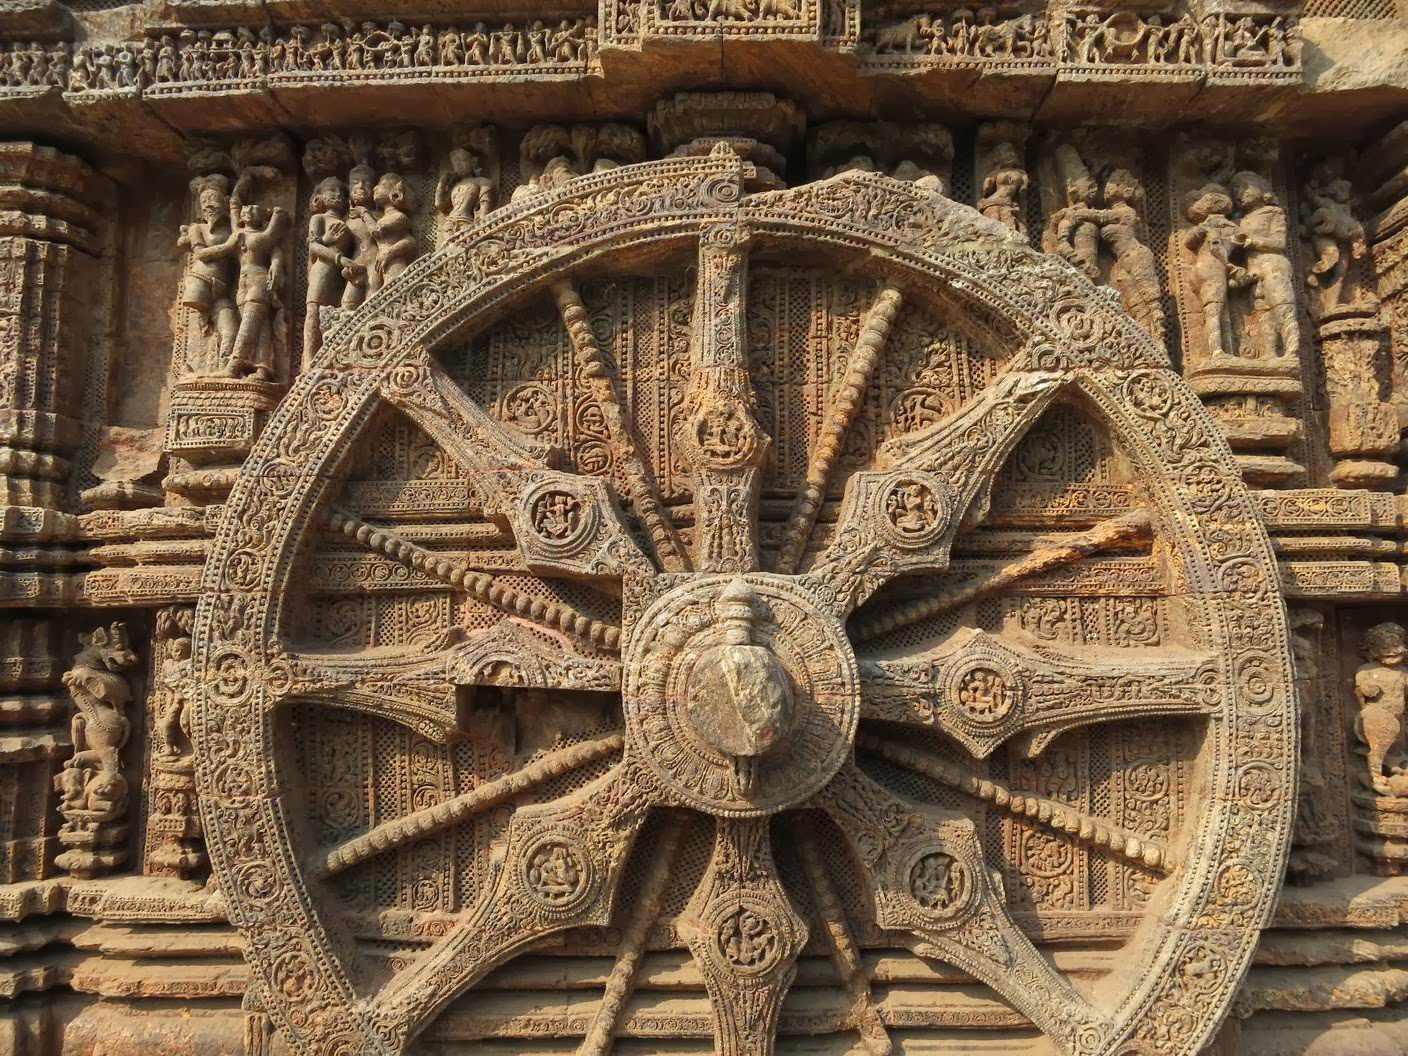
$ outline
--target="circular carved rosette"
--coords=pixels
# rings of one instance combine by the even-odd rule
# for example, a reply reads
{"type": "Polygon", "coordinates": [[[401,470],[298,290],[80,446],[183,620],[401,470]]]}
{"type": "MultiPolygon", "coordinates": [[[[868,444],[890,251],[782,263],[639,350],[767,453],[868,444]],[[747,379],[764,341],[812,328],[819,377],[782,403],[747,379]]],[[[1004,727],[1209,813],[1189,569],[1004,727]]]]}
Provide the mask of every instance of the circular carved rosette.
{"type": "MultiPolygon", "coordinates": [[[[813,1020],[858,1033],[868,1053],[892,1052],[900,1030],[872,997],[864,948],[949,962],[1072,1055],[1193,1054],[1210,1039],[1246,967],[1282,873],[1291,821],[1295,728],[1285,624],[1270,547],[1217,428],[1147,335],[1065,262],[1038,254],[974,212],[912,184],[861,172],[778,192],[745,195],[745,163],[724,150],[592,174],[500,210],[387,285],[339,325],[266,426],[231,495],[207,564],[193,645],[195,762],[211,859],[249,953],[253,990],[292,1052],[400,1056],[419,1041],[450,1049],[492,1031],[570,1035],[564,1021],[532,1013],[486,1029],[469,992],[507,961],[553,942],[582,957],[616,954],[578,1051],[601,1055],[631,1032],[691,1034],[706,1012],[717,1053],[766,1056],[789,1023],[780,1008],[810,937],[832,956],[847,999],[813,1020]],[[672,997],[687,1014],[631,1013],[638,965],[663,943],[689,951],[697,970],[672,997]],[[1053,937],[1082,967],[1073,982],[1040,947],[1053,937]],[[408,468],[393,481],[368,470],[399,457],[408,468]]],[[[920,1029],[985,1024],[938,989],[904,1015],[920,1029]]]]}

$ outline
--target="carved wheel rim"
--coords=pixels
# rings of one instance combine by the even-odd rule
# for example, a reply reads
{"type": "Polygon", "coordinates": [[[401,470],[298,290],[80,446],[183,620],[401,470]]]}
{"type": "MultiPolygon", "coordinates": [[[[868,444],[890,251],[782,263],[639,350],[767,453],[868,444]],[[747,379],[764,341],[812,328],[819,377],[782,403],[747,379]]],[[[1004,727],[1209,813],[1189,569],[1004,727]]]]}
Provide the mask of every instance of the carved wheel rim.
{"type": "MultiPolygon", "coordinates": [[[[1295,731],[1285,620],[1269,545],[1218,431],[1160,351],[1110,299],[1065,265],[1022,246],[971,210],[886,177],[855,173],[788,191],[745,196],[743,162],[722,150],[709,157],[648,163],[575,180],[557,193],[500,211],[395,280],[335,330],[270,421],[233,490],[206,569],[195,637],[195,758],[212,860],[254,970],[252,988],[297,1051],[401,1053],[442,1007],[497,965],[563,928],[609,924],[624,864],[648,811],[687,807],[718,818],[714,858],[679,928],[710,990],[719,1051],[770,1052],[778,1009],[809,931],[777,879],[765,815],[803,805],[827,813],[865,871],[878,922],[986,983],[1070,1053],[1197,1052],[1218,1025],[1268,916],[1287,852],[1294,788],[1295,731]],[[1093,836],[1172,873],[1128,947],[1122,978],[1085,995],[1054,970],[1013,924],[972,822],[959,812],[906,802],[861,772],[852,759],[857,715],[866,695],[846,637],[847,617],[890,578],[944,567],[954,533],[1022,432],[1061,392],[1076,392],[1100,413],[1147,480],[1157,526],[1173,551],[1178,587],[1206,629],[1209,651],[1179,677],[1198,691],[1188,710],[1206,716],[1203,794],[1180,847],[1158,851],[1104,829],[1093,836]],[[353,673],[285,648],[280,599],[296,579],[300,544],[323,523],[462,589],[498,589],[328,506],[346,449],[382,400],[399,407],[489,485],[531,571],[618,579],[625,587],[628,615],[661,606],[682,617],[710,661],[640,623],[613,629],[565,612],[531,612],[590,645],[600,678],[621,684],[628,728],[619,765],[574,797],[516,810],[496,887],[418,960],[388,981],[367,969],[327,903],[318,878],[376,850],[372,836],[320,855],[298,846],[274,747],[276,713],[294,698],[374,711],[395,698],[400,721],[432,734],[454,724],[442,686],[461,658],[451,653],[353,673]],[[750,244],[814,246],[870,269],[898,291],[935,291],[1002,335],[1015,352],[991,388],[892,454],[893,470],[854,474],[834,537],[801,575],[760,569],[752,533],[757,461],[766,445],[750,415],[737,311],[750,244]],[[687,437],[698,517],[692,570],[661,572],[668,539],[653,539],[651,558],[631,537],[602,481],[548,470],[534,440],[495,424],[440,372],[428,354],[501,305],[621,251],[662,252],[697,244],[700,257],[687,437]],[[721,712],[710,686],[744,686],[721,712]],[[789,751],[824,763],[799,777],[789,751]],[[706,623],[733,618],[731,638],[706,623]]],[[[1042,736],[1010,649],[982,637],[940,674],[948,732],[980,757],[1010,735],[1042,736]]],[[[856,1024],[869,1045],[885,1031],[860,999],[856,1024]]],[[[861,748],[904,758],[905,746],[863,736],[861,748]]],[[[1050,823],[1081,839],[1070,817],[1050,823]]]]}

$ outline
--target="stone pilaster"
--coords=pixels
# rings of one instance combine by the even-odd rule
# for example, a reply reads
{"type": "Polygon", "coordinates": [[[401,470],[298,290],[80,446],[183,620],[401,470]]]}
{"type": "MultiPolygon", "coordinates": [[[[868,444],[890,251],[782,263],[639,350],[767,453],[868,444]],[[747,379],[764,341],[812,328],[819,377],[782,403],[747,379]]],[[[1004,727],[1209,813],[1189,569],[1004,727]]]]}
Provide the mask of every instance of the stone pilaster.
{"type": "Polygon", "coordinates": [[[101,218],[94,206],[100,178],[80,159],[31,143],[0,143],[0,503],[33,511],[16,517],[45,518],[41,511],[63,510],[63,492],[80,439],[79,404],[93,284],[96,277],[97,230],[101,218]]]}

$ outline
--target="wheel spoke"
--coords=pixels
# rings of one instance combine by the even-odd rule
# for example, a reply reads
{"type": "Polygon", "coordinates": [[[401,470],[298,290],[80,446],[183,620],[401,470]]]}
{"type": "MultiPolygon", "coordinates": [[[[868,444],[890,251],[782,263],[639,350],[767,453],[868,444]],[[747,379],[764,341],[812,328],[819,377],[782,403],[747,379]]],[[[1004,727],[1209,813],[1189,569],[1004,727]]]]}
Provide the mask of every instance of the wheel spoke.
{"type": "Polygon", "coordinates": [[[493,891],[457,922],[447,936],[394,978],[372,1004],[381,1035],[402,1050],[453,999],[500,964],[552,934],[570,928],[609,925],[626,858],[653,802],[640,775],[626,762],[587,787],[559,801],[518,809],[510,823],[502,863],[493,891]]]}
{"type": "Polygon", "coordinates": [[[1167,874],[1173,867],[1170,848],[1149,838],[1113,825],[1062,802],[1012,790],[999,782],[963,769],[932,755],[883,738],[864,734],[857,739],[858,747],[928,777],[976,799],[984,801],[1029,824],[1041,826],[1073,842],[1080,843],[1097,851],[1130,860],[1150,870],[1167,874]]]}
{"type": "Polygon", "coordinates": [[[691,332],[691,376],[686,394],[679,439],[694,480],[695,566],[703,572],[748,572],[758,568],[757,511],[760,468],[770,441],[756,420],[756,398],[747,367],[746,293],[748,266],[748,232],[738,225],[721,225],[705,230],[700,243],[697,285],[691,332]]]}
{"type": "Polygon", "coordinates": [[[567,279],[553,285],[553,293],[573,350],[576,366],[603,418],[610,443],[619,454],[633,506],[645,527],[661,567],[668,572],[684,571],[688,568],[687,558],[674,527],[665,514],[653,468],[649,463],[634,424],[623,412],[617,387],[619,379],[613,377],[590,325],[586,308],[575,285],[567,279]]]}
{"type": "Polygon", "coordinates": [[[458,685],[527,689],[549,689],[598,692],[619,692],[622,681],[622,664],[616,658],[581,654],[573,638],[548,630],[537,624],[509,617],[491,627],[466,633],[463,640],[449,651],[447,666],[450,679],[458,685]]]}
{"type": "Polygon", "coordinates": [[[420,363],[397,372],[382,388],[383,397],[409,417],[461,465],[481,509],[512,532],[525,565],[535,574],[619,578],[624,574],[651,571],[651,566],[626,528],[608,485],[601,479],[560,472],[548,467],[549,449],[492,418],[426,356],[420,363]]]}
{"type": "Polygon", "coordinates": [[[909,932],[917,939],[916,952],[949,962],[987,985],[1030,1019],[1068,1053],[1094,1051],[1112,1032],[1107,1019],[1050,965],[1013,922],[1006,908],[1000,875],[987,867],[973,821],[959,813],[902,800],[852,766],[842,771],[823,796],[824,807],[848,839],[870,882],[879,927],[909,932]]]}
{"type": "Polygon", "coordinates": [[[671,818],[656,845],[652,848],[650,861],[637,893],[629,925],[622,938],[619,955],[605,986],[601,1002],[576,1056],[603,1056],[610,1051],[621,1016],[633,991],[650,930],[659,918],[679,845],[685,827],[680,818],[671,818]]]}
{"type": "Polygon", "coordinates": [[[848,482],[835,537],[809,572],[833,585],[840,606],[848,613],[893,576],[935,571],[948,566],[951,545],[960,527],[976,523],[986,513],[992,480],[1020,438],[1050,404],[1066,379],[1064,375],[1049,373],[1008,374],[951,415],[920,432],[887,442],[878,454],[878,470],[856,473],[848,482]]]}
{"type": "Polygon", "coordinates": [[[363,545],[441,581],[503,611],[552,631],[570,635],[596,648],[613,651],[620,646],[620,628],[585,615],[560,602],[544,599],[509,586],[496,576],[476,570],[441,553],[427,549],[401,537],[392,529],[367,522],[347,512],[334,510],[328,518],[328,526],[363,545]]]}
{"type": "Polygon", "coordinates": [[[487,508],[497,506],[499,496],[516,494],[517,488],[503,484],[517,484],[517,475],[547,468],[553,452],[546,444],[497,421],[464,392],[428,355],[422,355],[418,361],[394,373],[381,387],[381,395],[441,446],[465,471],[487,508]],[[496,478],[493,482],[484,480],[486,474],[496,478]],[[504,474],[511,478],[506,482],[501,479],[504,474]]]}
{"type": "Polygon", "coordinates": [[[894,659],[861,659],[862,717],[936,728],[965,746],[975,757],[985,758],[1002,743],[1015,738],[1027,757],[1038,755],[1055,736],[1079,726],[1124,719],[1177,715],[1205,715],[1216,711],[1218,678],[1210,656],[1175,647],[1121,648],[1113,655],[1020,644],[976,628],[964,627],[925,653],[894,659]]]}
{"type": "Polygon", "coordinates": [[[365,833],[318,852],[308,867],[308,875],[321,879],[335,875],[367,859],[393,850],[430,833],[449,827],[572,770],[587,766],[622,750],[622,735],[610,735],[563,748],[535,759],[516,772],[485,783],[467,792],[379,825],[365,833]]]}
{"type": "Polygon", "coordinates": [[[941,591],[874,613],[861,612],[850,624],[853,641],[864,642],[951,610],[1003,589],[1019,581],[1073,562],[1116,543],[1148,537],[1152,529],[1152,519],[1147,510],[1139,509],[1106,520],[1082,532],[1070,533],[1053,540],[1038,540],[1035,550],[1006,564],[980,579],[950,591],[941,591]]]}
{"type": "Polygon", "coordinates": [[[816,908],[826,928],[826,936],[833,960],[848,995],[852,1025],[860,1034],[863,1046],[871,1056],[889,1056],[893,1049],[888,1033],[875,1006],[868,976],[861,960],[859,949],[847,923],[843,906],[828,873],[814,835],[810,829],[798,828],[796,832],[797,847],[813,891],[816,908]]]}
{"type": "Polygon", "coordinates": [[[806,923],[795,911],[779,879],[770,846],[769,820],[765,817],[749,819],[717,818],[715,853],[678,926],[702,974],[711,1000],[716,1054],[720,1056],[767,1056],[773,1052],[777,1021],[783,1000],[796,975],[796,961],[809,935],[806,923]]]}
{"type": "Polygon", "coordinates": [[[777,560],[776,572],[793,575],[799,567],[852,423],[870,385],[870,379],[903,301],[903,294],[894,286],[886,286],[880,292],[866,315],[844,372],[830,394],[825,421],[811,456],[806,475],[784,534],[777,560]]]}
{"type": "Polygon", "coordinates": [[[369,650],[358,653],[323,653],[283,651],[279,664],[282,676],[272,688],[283,698],[312,701],[389,719],[444,744],[461,725],[459,694],[448,670],[450,651],[442,644],[429,650],[369,650]]]}

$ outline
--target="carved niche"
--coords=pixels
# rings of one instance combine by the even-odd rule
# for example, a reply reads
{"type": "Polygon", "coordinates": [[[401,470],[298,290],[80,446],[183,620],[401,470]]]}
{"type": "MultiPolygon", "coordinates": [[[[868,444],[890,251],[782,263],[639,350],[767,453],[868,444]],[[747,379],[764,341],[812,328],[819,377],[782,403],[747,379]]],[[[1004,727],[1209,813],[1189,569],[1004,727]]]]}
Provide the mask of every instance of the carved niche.
{"type": "Polygon", "coordinates": [[[605,1053],[627,1022],[643,958],[657,951],[687,951],[699,1004],[653,1019],[656,1037],[710,1036],[721,1054],[760,1054],[810,1021],[783,1006],[804,952],[830,958],[849,998],[831,1014],[879,1054],[892,1044],[860,952],[904,946],[990,988],[1000,1023],[1033,1023],[1062,1053],[1196,1053],[1215,1031],[1271,910],[1293,827],[1296,728],[1286,622],[1268,541],[1215,426],[1149,335],[1074,268],[932,187],[857,168],[800,188],[749,194],[750,166],[722,144],[710,153],[568,176],[484,217],[371,295],[334,328],[271,418],[236,481],[210,555],[193,632],[189,723],[208,855],[252,963],[250,1003],[297,1053],[405,1053],[419,1039],[449,1044],[495,1033],[478,987],[497,968],[548,943],[609,960],[601,999],[581,1016],[521,1022],[520,1032],[585,1037],[580,1052],[605,1053]],[[1098,984],[1055,966],[1045,944],[1097,932],[1112,955],[1098,984]]]}

